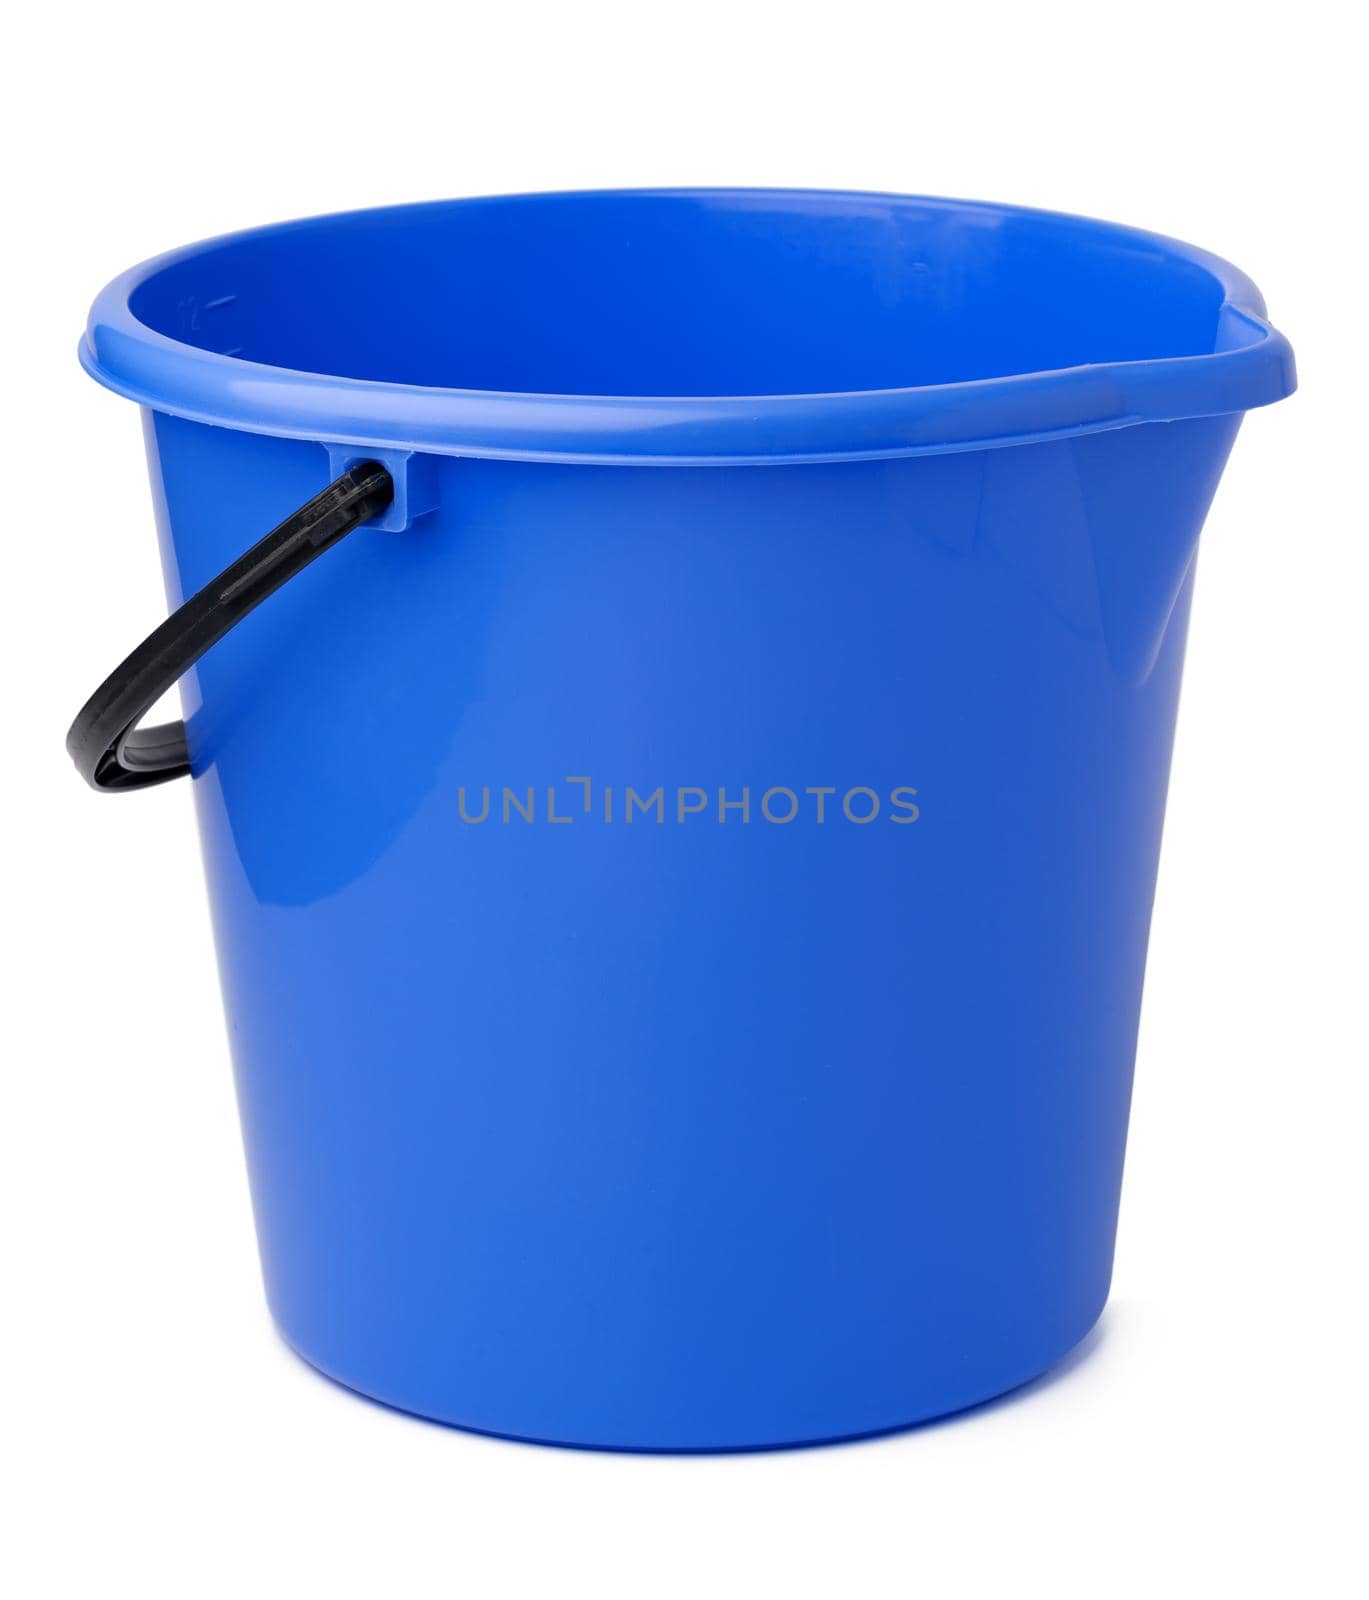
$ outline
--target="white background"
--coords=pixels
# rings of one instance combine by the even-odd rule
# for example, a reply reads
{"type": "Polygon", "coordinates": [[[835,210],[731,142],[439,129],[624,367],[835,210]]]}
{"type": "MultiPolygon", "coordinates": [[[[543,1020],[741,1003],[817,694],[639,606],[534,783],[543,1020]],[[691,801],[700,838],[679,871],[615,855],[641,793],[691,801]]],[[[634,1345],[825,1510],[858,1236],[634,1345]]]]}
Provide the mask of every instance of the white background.
{"type": "Polygon", "coordinates": [[[1351,163],[1362,67],[1328,5],[689,5],[199,5],[17,8],[6,23],[6,209],[14,226],[3,262],[5,804],[4,1220],[4,1576],[14,1596],[233,1596],[1350,1595],[1363,1581],[1364,1323],[1365,1013],[1366,365],[1361,174],[1351,163]],[[79,373],[74,345],[91,297],[116,271],[166,247],[244,225],[358,205],[482,192],[663,182],[865,187],[999,199],[1103,216],[1191,239],[1250,271],[1298,352],[1303,391],[1246,421],[1204,538],[1152,946],[1114,1293],[1099,1329],[1065,1369],[992,1408],[876,1443],[742,1458],[634,1458],[504,1444],[417,1422],[355,1399],[312,1374],[277,1341],[262,1301],[189,797],[185,784],[103,801],[82,788],[61,749],[66,723],[91,686],[163,613],[137,414],[79,373]]]}

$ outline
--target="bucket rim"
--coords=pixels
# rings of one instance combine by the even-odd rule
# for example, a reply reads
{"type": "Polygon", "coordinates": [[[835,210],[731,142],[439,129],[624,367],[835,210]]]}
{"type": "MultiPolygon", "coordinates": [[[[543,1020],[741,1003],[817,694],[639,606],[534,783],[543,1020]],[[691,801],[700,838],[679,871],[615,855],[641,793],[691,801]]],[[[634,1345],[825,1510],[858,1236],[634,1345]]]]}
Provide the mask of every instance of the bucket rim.
{"type": "Polygon", "coordinates": [[[1071,214],[999,203],[859,190],[726,187],[647,187],[464,197],[338,212],[266,225],[203,240],[147,260],[114,278],[95,299],[79,349],[80,363],[98,383],[146,407],[186,419],[261,434],[367,448],[486,458],[613,465],[755,465],[894,458],[1010,446],[1137,425],[1235,413],[1276,402],[1297,388],[1292,346],[1267,320],[1263,297],[1248,276],[1220,257],[1164,235],[1071,214]],[[809,393],[706,396],[556,394],[435,387],[318,373],[259,363],[189,345],[155,330],[134,316],[130,298],[151,276],[212,248],[335,223],[457,206],[573,201],[606,198],[673,198],[771,203],[789,198],[835,207],[865,201],[1000,218],[1047,220],[1184,262],[1207,273],[1222,290],[1213,352],[1076,366],[921,386],[809,393]]]}

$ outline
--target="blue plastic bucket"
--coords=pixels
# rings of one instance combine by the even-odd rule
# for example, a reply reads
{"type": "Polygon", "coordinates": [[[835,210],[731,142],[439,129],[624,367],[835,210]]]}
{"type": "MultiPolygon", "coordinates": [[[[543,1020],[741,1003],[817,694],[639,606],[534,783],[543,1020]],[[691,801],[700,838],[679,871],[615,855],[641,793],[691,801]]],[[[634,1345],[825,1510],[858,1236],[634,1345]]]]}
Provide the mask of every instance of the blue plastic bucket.
{"type": "Polygon", "coordinates": [[[414,206],[288,224],[195,246],[134,269],[97,299],[81,358],[98,381],[142,404],[171,600],[177,603],[346,468],[376,461],[394,486],[391,503],[222,639],[186,681],[188,734],[267,1292],[282,1333],[309,1362],[368,1396],[465,1427],[547,1441],[673,1451],[782,1445],[886,1430],[982,1401],[1044,1371],[1087,1333],[1108,1292],[1148,926],[1198,533],[1243,412],[1292,391],[1292,355],[1243,275],[1191,247],[1113,226],[996,206],[872,195],[726,191],[535,196],[414,206]]]}

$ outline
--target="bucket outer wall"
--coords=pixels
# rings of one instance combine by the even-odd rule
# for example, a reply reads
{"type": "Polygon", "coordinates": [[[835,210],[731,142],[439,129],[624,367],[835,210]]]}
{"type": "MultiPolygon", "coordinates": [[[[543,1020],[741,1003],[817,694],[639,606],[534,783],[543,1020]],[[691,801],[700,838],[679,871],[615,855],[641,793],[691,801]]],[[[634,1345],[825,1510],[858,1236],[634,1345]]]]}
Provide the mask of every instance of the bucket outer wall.
{"type": "MultiPolygon", "coordinates": [[[[268,1297],[287,1340],[327,1374],[394,1405],[476,1429],[588,1445],[687,1450],[795,1443],[886,1429],[972,1404],[1042,1372],[1084,1335],[1107,1297],[1147,933],[1197,533],[1239,419],[1146,426],[1019,448],[834,466],[650,469],[442,460],[438,509],[403,533],[359,532],[206,656],[185,690],[200,815],[268,1297]],[[766,821],[759,799],[783,787],[804,801],[792,823],[766,821]],[[847,821],[843,801],[858,788],[882,801],[874,822],[847,821]],[[916,821],[891,821],[890,795],[915,788],[916,821]],[[627,786],[669,808],[623,819],[627,786]],[[704,791],[708,810],[677,821],[680,789],[704,791]],[[501,814],[505,786],[537,812],[501,814]],[[805,789],[830,787],[823,822],[805,789]]],[[[172,598],[206,580],[259,527],[313,492],[326,468],[322,447],[152,416],[149,435],[172,598]]]]}

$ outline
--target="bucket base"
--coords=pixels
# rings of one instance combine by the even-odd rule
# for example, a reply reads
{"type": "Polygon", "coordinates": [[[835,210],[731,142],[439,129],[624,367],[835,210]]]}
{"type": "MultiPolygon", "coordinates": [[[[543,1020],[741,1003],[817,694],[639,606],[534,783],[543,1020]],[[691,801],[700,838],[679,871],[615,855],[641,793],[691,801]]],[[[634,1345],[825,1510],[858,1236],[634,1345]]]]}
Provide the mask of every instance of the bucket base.
{"type": "Polygon", "coordinates": [[[1102,1312],[1102,1306],[1076,1338],[1051,1359],[1017,1378],[955,1403],[900,1417],[881,1425],[852,1430],[717,1443],[671,1443],[575,1438],[475,1425],[459,1418],[413,1408],[365,1387],[336,1372],[304,1351],[276,1320],[275,1328],[285,1346],[313,1371],[354,1396],[415,1419],[483,1437],[553,1448],[639,1454],[735,1454],[815,1448],[889,1436],[959,1416],[1013,1395],[1063,1367],[1068,1371],[1091,1351],[1102,1312]]]}

